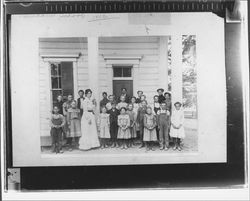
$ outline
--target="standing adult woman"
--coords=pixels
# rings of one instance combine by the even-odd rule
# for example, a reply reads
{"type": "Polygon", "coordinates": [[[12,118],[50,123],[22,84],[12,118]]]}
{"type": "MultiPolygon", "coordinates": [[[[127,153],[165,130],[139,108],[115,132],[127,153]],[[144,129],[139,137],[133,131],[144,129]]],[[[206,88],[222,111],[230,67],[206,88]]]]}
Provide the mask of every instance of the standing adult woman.
{"type": "Polygon", "coordinates": [[[88,150],[92,148],[99,147],[100,145],[98,137],[96,122],[95,115],[94,116],[95,108],[95,104],[93,103],[93,99],[91,98],[92,94],[92,92],[90,89],[86,89],[88,90],[85,90],[85,94],[86,98],[84,100],[82,104],[83,114],[81,121],[81,124],[82,136],[79,142],[80,146],[78,147],[83,150],[88,150]]]}

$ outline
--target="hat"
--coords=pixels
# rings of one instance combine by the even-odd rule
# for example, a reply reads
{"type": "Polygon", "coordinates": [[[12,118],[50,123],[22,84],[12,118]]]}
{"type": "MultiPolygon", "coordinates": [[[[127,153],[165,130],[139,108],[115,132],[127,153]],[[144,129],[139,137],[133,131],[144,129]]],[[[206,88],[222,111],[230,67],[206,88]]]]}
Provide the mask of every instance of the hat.
{"type": "Polygon", "coordinates": [[[139,92],[143,93],[143,91],[139,90],[137,91],[137,95],[139,92]]]}
{"type": "Polygon", "coordinates": [[[162,91],[160,92],[164,92],[164,89],[160,88],[156,90],[158,91],[156,92],[162,91]]]}

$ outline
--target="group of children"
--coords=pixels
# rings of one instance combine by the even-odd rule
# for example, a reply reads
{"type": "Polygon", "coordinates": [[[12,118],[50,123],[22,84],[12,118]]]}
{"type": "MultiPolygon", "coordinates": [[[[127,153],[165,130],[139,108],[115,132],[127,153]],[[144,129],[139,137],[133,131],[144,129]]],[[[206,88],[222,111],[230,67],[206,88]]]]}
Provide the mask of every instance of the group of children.
{"type": "MultiPolygon", "coordinates": [[[[163,95],[164,89],[157,89],[158,95],[154,95],[154,104],[151,106],[147,104],[146,97],[141,90],[137,92],[138,97],[129,97],[126,93],[126,89],[122,89],[122,93],[118,100],[112,95],[107,96],[107,92],[103,92],[103,100],[100,101],[100,114],[96,119],[101,149],[109,147],[113,148],[115,147],[125,149],[136,145],[139,140],[140,144],[140,148],[146,147],[146,150],[154,150],[156,142],[159,142],[160,150],[168,150],[170,138],[171,138],[174,144],[173,149],[181,151],[180,141],[185,137],[183,124],[184,118],[183,110],[181,108],[182,104],[179,102],[174,103],[174,109],[171,108],[171,95],[168,91],[163,95]]],[[[67,142],[72,150],[72,144],[73,138],[77,149],[79,146],[79,139],[82,135],[80,125],[80,121],[82,113],[81,103],[84,99],[82,90],[80,90],[78,100],[74,101],[72,95],[68,96],[68,100],[61,104],[59,99],[54,108],[51,121],[52,123],[51,132],[53,147],[53,151],[58,152],[62,152],[61,147],[62,147],[60,133],[66,132],[66,136],[67,142]]]]}

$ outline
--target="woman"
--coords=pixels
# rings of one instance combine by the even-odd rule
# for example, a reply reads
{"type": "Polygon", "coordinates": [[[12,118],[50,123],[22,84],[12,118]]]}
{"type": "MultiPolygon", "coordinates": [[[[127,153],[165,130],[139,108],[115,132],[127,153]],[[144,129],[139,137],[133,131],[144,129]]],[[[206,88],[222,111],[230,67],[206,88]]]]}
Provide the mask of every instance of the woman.
{"type": "Polygon", "coordinates": [[[79,142],[80,146],[78,147],[83,150],[88,150],[92,148],[99,147],[100,145],[98,137],[96,122],[94,114],[95,106],[91,97],[92,96],[92,92],[90,89],[86,89],[88,90],[85,90],[85,95],[86,97],[82,103],[83,115],[81,120],[81,124],[82,136],[79,142]]]}

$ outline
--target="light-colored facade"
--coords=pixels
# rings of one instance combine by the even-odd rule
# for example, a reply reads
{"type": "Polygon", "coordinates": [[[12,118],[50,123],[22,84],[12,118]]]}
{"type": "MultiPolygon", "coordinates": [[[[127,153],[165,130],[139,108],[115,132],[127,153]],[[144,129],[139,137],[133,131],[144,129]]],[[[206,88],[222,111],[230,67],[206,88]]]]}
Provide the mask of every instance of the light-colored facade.
{"type": "MultiPolygon", "coordinates": [[[[84,38],[40,38],[39,43],[40,64],[39,79],[40,111],[41,135],[45,137],[41,142],[46,145],[49,141],[45,139],[49,134],[49,127],[48,120],[50,116],[53,96],[52,91],[51,76],[51,64],[56,64],[64,62],[68,62],[72,63],[73,79],[70,78],[65,81],[72,82],[73,88],[72,92],[75,99],[78,97],[78,90],[90,88],[92,89],[98,102],[101,98],[104,91],[110,94],[114,93],[119,94],[116,89],[116,85],[128,88],[130,95],[136,96],[137,90],[142,90],[147,97],[149,104],[152,104],[154,95],[157,94],[156,89],[160,87],[167,89],[168,83],[168,41],[170,37],[166,36],[141,36],[135,37],[102,37],[94,39],[84,38]],[[125,76],[115,75],[113,70],[119,68],[129,68],[132,72],[125,76]],[[93,66],[94,57],[99,57],[93,66]],[[89,46],[90,50],[88,48],[88,42],[89,46]]],[[[181,84],[175,83],[181,87],[181,84]]],[[[180,75],[182,73],[180,68],[180,75]]],[[[70,76],[66,74],[65,77],[70,76]]]]}

